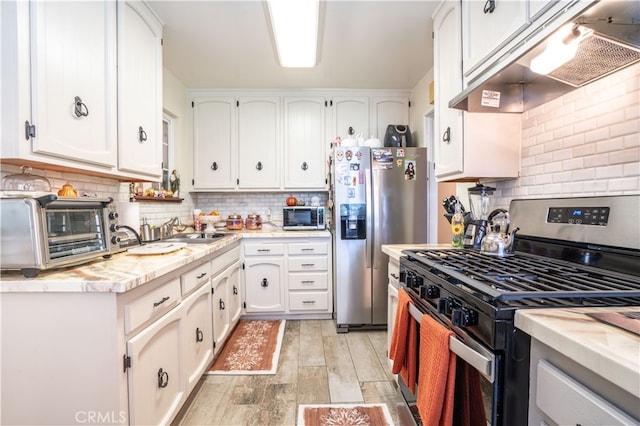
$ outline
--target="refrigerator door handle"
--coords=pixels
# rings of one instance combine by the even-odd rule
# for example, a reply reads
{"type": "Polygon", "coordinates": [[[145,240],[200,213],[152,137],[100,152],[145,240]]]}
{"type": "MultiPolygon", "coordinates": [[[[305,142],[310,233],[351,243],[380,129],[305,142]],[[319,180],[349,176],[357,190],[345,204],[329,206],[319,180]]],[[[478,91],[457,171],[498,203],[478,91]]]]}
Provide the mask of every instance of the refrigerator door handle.
{"type": "Polygon", "coordinates": [[[371,173],[371,169],[365,169],[365,191],[366,213],[366,236],[365,245],[366,255],[365,268],[372,268],[372,252],[373,240],[372,225],[373,221],[372,214],[372,196],[371,173]]]}

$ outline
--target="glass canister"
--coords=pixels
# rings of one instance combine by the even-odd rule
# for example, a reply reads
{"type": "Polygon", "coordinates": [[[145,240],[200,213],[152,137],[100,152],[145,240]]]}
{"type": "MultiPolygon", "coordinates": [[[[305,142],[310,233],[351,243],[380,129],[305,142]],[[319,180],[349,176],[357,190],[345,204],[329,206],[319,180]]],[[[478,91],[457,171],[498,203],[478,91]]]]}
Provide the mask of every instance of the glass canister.
{"type": "Polygon", "coordinates": [[[246,220],[245,221],[245,225],[246,229],[253,230],[258,230],[262,229],[262,221],[260,215],[256,214],[249,214],[246,220]]]}
{"type": "Polygon", "coordinates": [[[226,220],[226,226],[228,230],[242,230],[243,228],[243,220],[241,216],[242,215],[234,214],[230,214],[226,220]]]}

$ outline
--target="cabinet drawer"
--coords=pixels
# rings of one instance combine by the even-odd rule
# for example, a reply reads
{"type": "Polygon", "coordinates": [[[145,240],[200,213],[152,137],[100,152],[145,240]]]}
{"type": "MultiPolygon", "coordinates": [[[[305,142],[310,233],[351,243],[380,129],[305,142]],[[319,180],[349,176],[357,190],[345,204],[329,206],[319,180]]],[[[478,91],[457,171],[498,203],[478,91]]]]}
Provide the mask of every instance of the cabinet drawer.
{"type": "Polygon", "coordinates": [[[189,293],[199,286],[202,283],[211,277],[211,262],[206,262],[187,272],[182,274],[180,279],[181,283],[182,295],[185,295],[189,293]]]}
{"type": "Polygon", "coordinates": [[[327,272],[321,272],[317,273],[295,273],[289,274],[288,278],[289,290],[326,290],[328,287],[328,276],[327,272]]]}
{"type": "Polygon", "coordinates": [[[328,254],[328,242],[316,242],[314,243],[289,243],[288,247],[290,255],[296,255],[301,254],[305,255],[318,254],[328,254]]]}
{"type": "Polygon", "coordinates": [[[227,267],[240,259],[240,248],[236,247],[220,255],[212,260],[211,263],[212,267],[211,268],[212,273],[214,276],[218,274],[223,271],[227,267]]]}
{"type": "Polygon", "coordinates": [[[328,267],[328,260],[326,256],[322,257],[288,257],[288,271],[326,271],[328,267]]]}
{"type": "Polygon", "coordinates": [[[129,333],[147,321],[158,317],[177,304],[180,298],[180,280],[177,278],[124,305],[124,319],[125,333],[129,333]]]}
{"type": "Polygon", "coordinates": [[[398,284],[399,280],[399,264],[395,260],[390,258],[389,262],[388,263],[388,281],[393,283],[398,284]]]}
{"type": "Polygon", "coordinates": [[[283,255],[285,252],[285,243],[275,243],[273,244],[246,244],[244,247],[244,252],[246,256],[255,255],[283,255]]]}
{"type": "Polygon", "coordinates": [[[293,292],[289,294],[289,309],[292,311],[314,311],[321,310],[325,311],[328,310],[328,292],[293,292]]]}

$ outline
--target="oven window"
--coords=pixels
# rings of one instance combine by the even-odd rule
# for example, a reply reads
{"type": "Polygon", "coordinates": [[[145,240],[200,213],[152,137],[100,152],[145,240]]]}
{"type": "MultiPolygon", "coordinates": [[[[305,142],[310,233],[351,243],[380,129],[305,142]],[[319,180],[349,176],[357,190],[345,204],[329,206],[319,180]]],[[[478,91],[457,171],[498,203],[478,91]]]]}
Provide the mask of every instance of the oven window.
{"type": "Polygon", "coordinates": [[[289,226],[307,226],[312,224],[312,217],[311,210],[307,209],[291,209],[285,211],[285,224],[289,226]]]}
{"type": "Polygon", "coordinates": [[[86,253],[106,251],[107,247],[103,225],[103,208],[87,208],[83,209],[46,209],[49,255],[51,260],[55,260],[86,253]]]}

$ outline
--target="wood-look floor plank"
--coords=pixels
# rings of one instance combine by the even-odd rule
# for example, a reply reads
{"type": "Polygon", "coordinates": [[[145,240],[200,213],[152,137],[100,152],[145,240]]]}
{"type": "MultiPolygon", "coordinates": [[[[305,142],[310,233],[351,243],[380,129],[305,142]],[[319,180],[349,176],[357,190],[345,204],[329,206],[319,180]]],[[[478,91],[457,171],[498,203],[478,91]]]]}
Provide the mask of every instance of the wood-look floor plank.
{"type": "Polygon", "coordinates": [[[327,370],[323,365],[318,367],[299,367],[298,374],[297,400],[298,404],[328,404],[330,401],[329,387],[328,383],[327,370]]]}
{"type": "Polygon", "coordinates": [[[359,381],[361,382],[386,380],[386,376],[379,359],[376,351],[373,346],[368,334],[363,332],[351,332],[346,335],[349,349],[351,356],[359,381]]]}
{"type": "Polygon", "coordinates": [[[331,403],[363,402],[363,399],[354,365],[348,347],[346,336],[342,335],[338,335],[333,337],[324,337],[324,348],[327,364],[327,371],[331,403]]]}
{"type": "Polygon", "coordinates": [[[377,382],[365,382],[361,383],[363,396],[365,403],[385,403],[392,417],[394,424],[398,424],[397,411],[397,407],[396,409],[398,398],[397,393],[397,389],[394,384],[388,381],[379,381],[377,382]]]}
{"type": "Polygon", "coordinates": [[[279,360],[277,373],[272,378],[271,383],[297,383],[298,379],[298,368],[300,348],[300,321],[287,321],[286,323],[279,360]]]}
{"type": "Polygon", "coordinates": [[[326,365],[325,357],[323,347],[322,326],[320,321],[302,321],[300,324],[300,347],[305,349],[299,351],[299,366],[322,366],[326,365]]]}
{"type": "Polygon", "coordinates": [[[297,397],[297,384],[281,383],[268,384],[263,402],[257,415],[258,421],[256,424],[277,426],[282,425],[294,425],[296,419],[297,397]]]}

